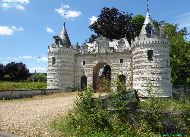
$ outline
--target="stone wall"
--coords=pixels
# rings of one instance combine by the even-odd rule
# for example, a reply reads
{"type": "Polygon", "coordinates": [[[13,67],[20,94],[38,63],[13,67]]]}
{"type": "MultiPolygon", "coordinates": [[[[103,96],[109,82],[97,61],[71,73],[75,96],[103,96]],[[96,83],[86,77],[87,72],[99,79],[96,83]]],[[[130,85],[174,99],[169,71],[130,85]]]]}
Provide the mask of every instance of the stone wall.
{"type": "Polygon", "coordinates": [[[169,42],[167,39],[163,38],[150,38],[145,39],[141,38],[142,39],[136,39],[136,40],[133,44],[132,50],[132,54],[133,74],[133,88],[139,91],[142,96],[148,96],[147,88],[151,88],[152,93],[157,96],[167,97],[172,95],[171,76],[170,62],[169,51],[169,42]],[[152,60],[148,60],[148,51],[152,49],[153,53],[152,60]]]}
{"type": "Polygon", "coordinates": [[[81,82],[81,78],[84,74],[87,78],[88,87],[89,86],[93,85],[93,71],[98,63],[103,63],[109,65],[111,68],[111,79],[112,87],[114,87],[114,83],[116,79],[117,74],[123,74],[126,78],[126,85],[128,85],[131,89],[131,82],[132,84],[131,78],[132,80],[131,63],[131,56],[130,51],[125,51],[127,52],[118,52],[106,53],[88,54],[76,55],[76,63],[75,70],[76,68],[75,75],[75,87],[76,87],[80,88],[81,82]],[[123,63],[120,63],[120,59],[124,60],[123,61],[123,63]],[[85,63],[85,64],[83,63],[84,61],[85,63]]]}
{"type": "Polygon", "coordinates": [[[72,48],[62,47],[49,47],[48,52],[48,64],[47,83],[47,88],[50,89],[63,89],[65,90],[74,88],[74,82],[75,64],[75,58],[76,50],[71,47],[72,48]]]}

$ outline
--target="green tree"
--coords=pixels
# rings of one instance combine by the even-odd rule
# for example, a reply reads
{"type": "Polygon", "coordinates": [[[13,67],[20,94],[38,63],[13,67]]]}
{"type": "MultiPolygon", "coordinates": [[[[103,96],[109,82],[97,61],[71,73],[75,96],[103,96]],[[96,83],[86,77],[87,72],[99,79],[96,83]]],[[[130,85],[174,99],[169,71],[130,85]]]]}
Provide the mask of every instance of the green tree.
{"type": "Polygon", "coordinates": [[[138,37],[140,33],[145,19],[145,17],[141,15],[135,15],[137,16],[133,16],[131,22],[133,26],[134,30],[134,33],[133,38],[137,37],[137,35],[138,37]]]}
{"type": "Polygon", "coordinates": [[[4,67],[3,64],[0,64],[0,80],[3,80],[4,73],[3,69],[4,71],[4,67]]]}
{"type": "Polygon", "coordinates": [[[26,65],[20,62],[21,63],[10,62],[12,63],[7,63],[9,64],[5,65],[3,69],[4,75],[7,75],[6,78],[9,78],[9,81],[17,81],[26,80],[28,76],[29,78],[30,76],[30,75],[29,71],[26,66],[26,65]]]}
{"type": "Polygon", "coordinates": [[[189,64],[190,60],[190,44],[185,38],[186,35],[188,34],[186,28],[179,29],[177,25],[169,24],[170,23],[165,23],[164,31],[166,35],[167,35],[169,39],[171,44],[170,51],[171,66],[172,70],[171,72],[172,76],[172,83],[175,85],[186,85],[188,84],[188,80],[190,77],[190,68],[189,64]]]}
{"type": "Polygon", "coordinates": [[[34,80],[38,82],[42,82],[46,80],[46,75],[42,73],[36,73],[32,76],[34,80]]]}

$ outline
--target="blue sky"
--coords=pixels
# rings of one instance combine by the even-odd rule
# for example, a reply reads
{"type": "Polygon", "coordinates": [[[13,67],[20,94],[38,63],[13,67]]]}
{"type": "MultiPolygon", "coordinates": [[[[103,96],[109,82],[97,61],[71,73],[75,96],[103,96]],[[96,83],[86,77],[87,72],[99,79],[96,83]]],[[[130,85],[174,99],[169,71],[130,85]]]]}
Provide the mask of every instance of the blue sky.
{"type": "MultiPolygon", "coordinates": [[[[66,25],[69,36],[72,44],[75,45],[78,41],[81,45],[92,33],[88,27],[93,20],[99,15],[102,8],[105,7],[115,7],[122,11],[132,13],[135,15],[139,14],[146,15],[146,0],[0,0],[0,63],[6,64],[13,61],[17,62],[21,62],[25,63],[30,70],[31,73],[37,70],[37,72],[47,72],[47,47],[51,44],[53,35],[58,35],[62,28],[64,20],[66,21],[66,25]],[[65,16],[62,15],[65,13],[65,16]]],[[[181,27],[186,27],[190,30],[190,7],[189,9],[190,1],[188,0],[150,0],[150,13],[153,19],[160,21],[163,20],[170,23],[177,23],[181,27]]]]}

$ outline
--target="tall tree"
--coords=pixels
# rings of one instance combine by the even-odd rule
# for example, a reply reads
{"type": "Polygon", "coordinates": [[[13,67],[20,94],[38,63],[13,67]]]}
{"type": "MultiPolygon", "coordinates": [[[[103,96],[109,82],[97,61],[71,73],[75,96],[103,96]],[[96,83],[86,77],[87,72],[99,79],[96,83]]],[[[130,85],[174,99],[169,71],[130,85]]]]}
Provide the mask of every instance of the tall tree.
{"type": "Polygon", "coordinates": [[[4,68],[4,75],[8,76],[10,77],[10,81],[15,81],[26,80],[28,76],[29,78],[30,74],[28,69],[27,69],[25,64],[21,63],[10,62],[12,63],[8,63],[4,68]]]}
{"type": "Polygon", "coordinates": [[[105,7],[101,10],[101,14],[98,17],[97,21],[92,24],[92,25],[88,27],[98,35],[96,36],[101,36],[101,35],[110,39],[118,39],[126,37],[128,40],[130,42],[132,38],[133,30],[134,30],[131,22],[130,21],[132,18],[132,14],[127,13],[123,12],[120,12],[118,9],[114,8],[109,8],[105,7]]]}
{"type": "Polygon", "coordinates": [[[3,80],[4,72],[3,73],[4,68],[3,64],[0,64],[0,80],[3,80]]]}
{"type": "Polygon", "coordinates": [[[145,17],[141,15],[135,15],[137,16],[133,16],[131,22],[134,28],[134,33],[132,34],[134,34],[132,38],[134,38],[138,36],[139,36],[140,33],[145,19],[145,17]]]}
{"type": "Polygon", "coordinates": [[[172,83],[175,85],[186,85],[188,84],[188,80],[190,77],[190,44],[185,38],[186,35],[188,34],[186,28],[180,29],[179,29],[177,25],[166,23],[164,29],[165,33],[168,37],[170,41],[171,45],[170,50],[170,54],[172,73],[172,83]]]}

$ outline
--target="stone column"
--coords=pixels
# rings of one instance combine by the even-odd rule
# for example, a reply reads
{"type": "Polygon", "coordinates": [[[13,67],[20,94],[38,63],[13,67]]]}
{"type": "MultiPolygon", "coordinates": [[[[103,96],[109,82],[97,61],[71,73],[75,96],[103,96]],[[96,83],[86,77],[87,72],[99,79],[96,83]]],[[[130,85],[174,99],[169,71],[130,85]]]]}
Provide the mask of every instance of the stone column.
{"type": "Polygon", "coordinates": [[[85,74],[87,78],[87,86],[91,86],[92,88],[93,84],[93,69],[89,69],[91,70],[85,71],[85,74]]]}

